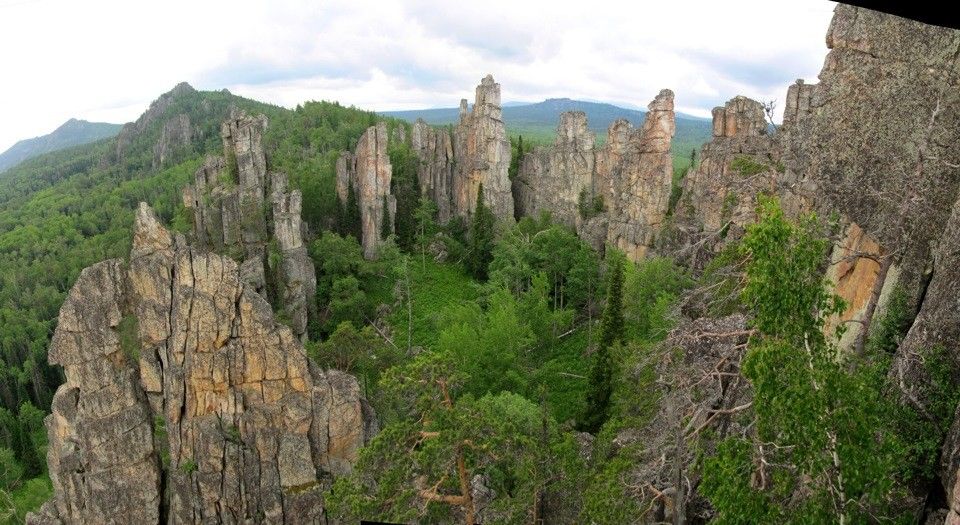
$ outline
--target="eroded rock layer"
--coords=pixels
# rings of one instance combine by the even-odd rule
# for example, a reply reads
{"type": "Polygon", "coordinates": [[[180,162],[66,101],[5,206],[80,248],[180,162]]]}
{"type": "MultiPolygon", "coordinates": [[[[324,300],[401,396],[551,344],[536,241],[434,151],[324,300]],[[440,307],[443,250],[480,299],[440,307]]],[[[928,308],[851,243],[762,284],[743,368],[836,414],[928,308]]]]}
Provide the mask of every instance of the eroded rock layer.
{"type": "Polygon", "coordinates": [[[315,523],[324,521],[322,493],[334,476],[350,471],[358,450],[375,432],[375,422],[353,376],[312,367],[296,335],[287,327],[274,321],[270,305],[242,279],[240,266],[231,258],[188,246],[185,239],[162,228],[149,206],[140,204],[129,265],[113,259],[84,270],[62,310],[50,352],[50,361],[64,365],[66,383],[59,388],[48,424],[49,443],[48,458],[55,496],[27,521],[34,523],[221,523],[253,522],[315,523]]]}

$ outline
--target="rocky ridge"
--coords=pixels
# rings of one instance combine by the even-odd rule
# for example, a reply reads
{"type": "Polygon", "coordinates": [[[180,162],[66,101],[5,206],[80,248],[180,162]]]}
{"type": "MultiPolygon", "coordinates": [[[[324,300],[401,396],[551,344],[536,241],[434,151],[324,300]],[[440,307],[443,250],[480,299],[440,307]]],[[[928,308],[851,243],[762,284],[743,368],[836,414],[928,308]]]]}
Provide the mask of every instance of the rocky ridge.
{"type": "Polygon", "coordinates": [[[642,259],[654,241],[667,212],[672,178],[672,163],[670,145],[675,129],[672,91],[664,90],[650,103],[642,129],[635,129],[625,120],[616,121],[609,128],[607,141],[602,148],[595,148],[595,136],[589,131],[585,114],[581,112],[568,112],[561,115],[555,143],[547,147],[539,147],[524,155],[517,178],[514,182],[518,216],[535,216],[548,211],[555,220],[576,230],[596,248],[601,249],[607,243],[622,250],[633,260],[642,259]]]}

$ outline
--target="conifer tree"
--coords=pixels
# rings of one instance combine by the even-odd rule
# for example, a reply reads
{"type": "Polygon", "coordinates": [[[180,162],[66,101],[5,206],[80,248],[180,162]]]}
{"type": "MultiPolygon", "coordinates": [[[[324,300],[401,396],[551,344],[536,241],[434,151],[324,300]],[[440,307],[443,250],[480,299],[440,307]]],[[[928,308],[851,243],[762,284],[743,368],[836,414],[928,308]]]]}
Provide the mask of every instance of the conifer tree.
{"type": "Polygon", "coordinates": [[[348,191],[345,214],[344,227],[342,233],[344,235],[352,235],[358,242],[362,239],[360,211],[358,198],[354,184],[348,184],[348,191]]]}
{"type": "Polygon", "coordinates": [[[479,280],[486,280],[490,261],[492,260],[495,232],[494,233],[495,218],[489,208],[484,203],[483,186],[481,182],[478,189],[476,205],[471,226],[471,234],[468,246],[468,253],[465,263],[466,270],[475,278],[479,280]]]}
{"type": "Polygon", "coordinates": [[[579,424],[580,430],[596,434],[607,419],[612,391],[613,366],[610,353],[611,347],[624,341],[623,291],[624,277],[624,262],[622,256],[612,251],[607,280],[607,297],[602,319],[601,332],[594,363],[591,371],[586,410],[579,424]]]}

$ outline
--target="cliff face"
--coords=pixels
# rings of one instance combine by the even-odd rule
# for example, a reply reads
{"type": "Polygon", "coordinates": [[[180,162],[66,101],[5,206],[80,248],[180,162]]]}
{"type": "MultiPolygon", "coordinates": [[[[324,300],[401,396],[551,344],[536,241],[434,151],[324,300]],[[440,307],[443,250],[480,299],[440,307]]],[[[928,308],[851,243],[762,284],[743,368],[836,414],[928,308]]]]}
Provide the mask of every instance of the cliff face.
{"type": "Polygon", "coordinates": [[[661,227],[668,208],[672,177],[671,140],[675,131],[674,106],[674,93],[663,89],[649,105],[642,129],[632,137],[622,161],[618,176],[614,181],[614,197],[612,201],[607,242],[623,251],[632,260],[637,261],[645,256],[661,227]]]}
{"type": "Polygon", "coordinates": [[[392,232],[396,210],[396,199],[391,193],[392,168],[388,153],[388,134],[386,124],[382,122],[367,129],[358,141],[354,154],[346,153],[342,154],[337,163],[337,192],[341,203],[346,203],[348,190],[351,186],[356,194],[360,210],[361,234],[361,242],[365,258],[371,259],[375,258],[384,239],[382,235],[384,214],[388,214],[387,218],[392,232]]]}
{"type": "Polygon", "coordinates": [[[521,216],[539,216],[542,211],[550,212],[554,220],[575,229],[579,216],[578,204],[582,191],[588,200],[592,201],[595,157],[594,149],[595,135],[588,129],[586,114],[578,111],[561,113],[555,144],[551,147],[539,147],[524,155],[517,178],[514,182],[517,214],[521,216]]]}
{"type": "Polygon", "coordinates": [[[64,304],[50,350],[50,361],[64,366],[66,381],[58,390],[47,424],[50,444],[48,458],[55,495],[28,523],[182,523],[258,521],[301,523],[323,520],[322,492],[333,476],[349,471],[359,449],[373,434],[376,424],[353,376],[312,368],[298,339],[289,328],[275,322],[269,304],[242,279],[240,266],[230,258],[188,246],[184,238],[161,227],[150,208],[141,203],[136,220],[133,247],[128,266],[115,259],[85,269],[64,304]]]}
{"type": "Polygon", "coordinates": [[[418,119],[412,127],[412,145],[414,152],[419,160],[418,177],[421,194],[429,197],[437,204],[437,220],[441,223],[446,223],[454,214],[452,187],[454,168],[454,155],[451,134],[444,129],[435,129],[425,123],[422,119],[418,119]]]}
{"type": "Polygon", "coordinates": [[[586,116],[583,112],[566,112],[561,115],[555,143],[548,147],[539,147],[524,156],[514,187],[518,216],[536,216],[545,211],[550,212],[554,220],[573,228],[593,246],[600,250],[607,243],[624,251],[633,261],[644,257],[654,241],[667,212],[671,187],[672,169],[670,146],[675,129],[672,92],[664,89],[650,105],[642,128],[636,130],[625,120],[618,120],[610,126],[606,143],[602,148],[595,148],[595,136],[588,130],[586,116]],[[602,201],[602,210],[594,205],[602,201]]]}
{"type": "Polygon", "coordinates": [[[264,116],[253,117],[241,112],[234,112],[221,128],[225,157],[208,157],[195,174],[194,184],[184,189],[184,205],[194,213],[193,234],[199,245],[231,256],[242,261],[241,273],[246,284],[266,297],[273,295],[274,303],[281,306],[297,336],[304,340],[316,285],[315,271],[303,240],[304,225],[301,220],[302,197],[299,190],[289,191],[286,174],[268,172],[261,138],[268,122],[264,116]]]}
{"type": "MultiPolygon", "coordinates": [[[[875,304],[876,311],[882,311],[884,294],[896,285],[906,293],[910,310],[919,312],[895,355],[890,374],[891,384],[900,390],[903,402],[927,410],[929,377],[924,360],[926,353],[937,347],[945,349],[956,366],[960,366],[960,324],[956,287],[960,281],[960,266],[955,256],[960,245],[960,205],[957,201],[960,178],[960,70],[960,31],[927,25],[857,7],[838,4],[827,36],[828,54],[816,86],[796,85],[788,92],[784,136],[785,180],[816,190],[811,202],[816,209],[838,211],[851,226],[846,237],[860,229],[869,240],[865,250],[848,254],[851,261],[869,271],[848,270],[851,276],[860,273],[859,284],[845,286],[847,298],[875,304]]],[[[960,425],[956,420],[943,448],[940,480],[948,502],[947,523],[960,523],[960,490],[956,489],[960,425]]],[[[917,492],[912,500],[920,515],[926,493],[917,492]]]]}

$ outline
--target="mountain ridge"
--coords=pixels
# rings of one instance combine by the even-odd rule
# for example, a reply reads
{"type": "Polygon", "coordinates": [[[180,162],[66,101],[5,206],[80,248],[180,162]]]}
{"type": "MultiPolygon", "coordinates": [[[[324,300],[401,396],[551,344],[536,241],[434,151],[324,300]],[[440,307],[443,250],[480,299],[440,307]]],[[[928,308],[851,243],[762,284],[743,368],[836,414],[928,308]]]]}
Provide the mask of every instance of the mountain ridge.
{"type": "Polygon", "coordinates": [[[71,118],[49,133],[43,135],[21,140],[0,154],[0,174],[4,172],[26,160],[44,154],[113,137],[119,133],[123,124],[118,124],[102,122],[92,122],[75,118],[71,118]]]}

